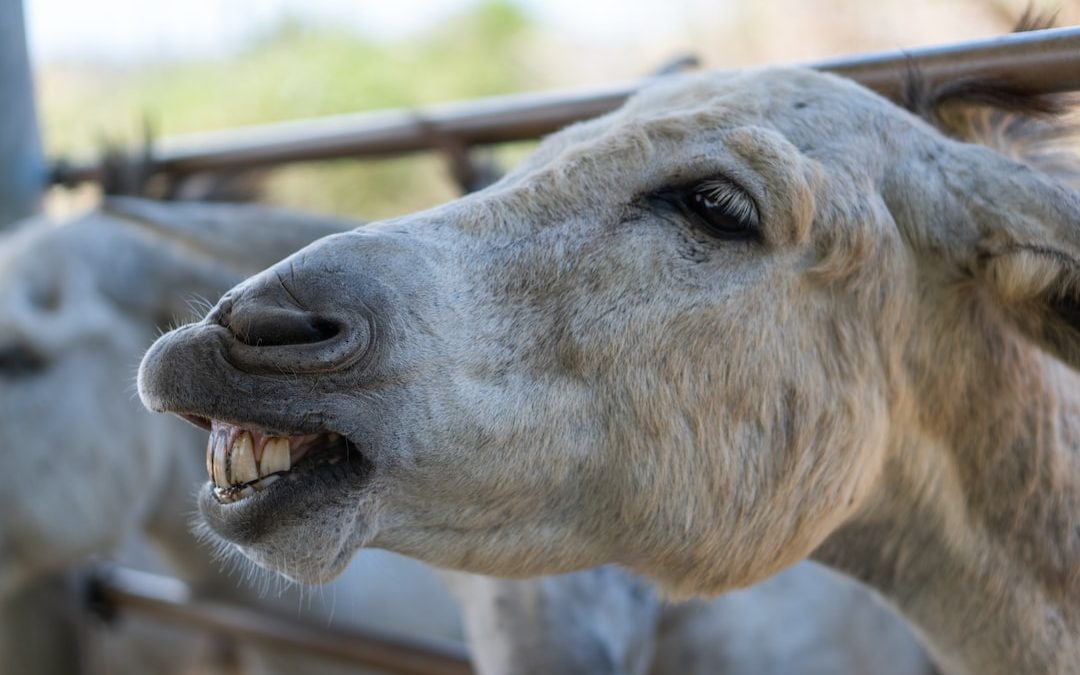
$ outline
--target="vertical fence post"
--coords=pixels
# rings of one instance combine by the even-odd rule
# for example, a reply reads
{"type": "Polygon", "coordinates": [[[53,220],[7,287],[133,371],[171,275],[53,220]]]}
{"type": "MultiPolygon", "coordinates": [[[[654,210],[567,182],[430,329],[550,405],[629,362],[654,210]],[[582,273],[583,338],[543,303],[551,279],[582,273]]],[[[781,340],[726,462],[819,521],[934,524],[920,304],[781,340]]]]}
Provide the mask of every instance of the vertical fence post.
{"type": "Polygon", "coordinates": [[[22,0],[0,0],[0,200],[0,230],[18,219],[37,212],[46,182],[46,169],[38,130],[22,0]]]}

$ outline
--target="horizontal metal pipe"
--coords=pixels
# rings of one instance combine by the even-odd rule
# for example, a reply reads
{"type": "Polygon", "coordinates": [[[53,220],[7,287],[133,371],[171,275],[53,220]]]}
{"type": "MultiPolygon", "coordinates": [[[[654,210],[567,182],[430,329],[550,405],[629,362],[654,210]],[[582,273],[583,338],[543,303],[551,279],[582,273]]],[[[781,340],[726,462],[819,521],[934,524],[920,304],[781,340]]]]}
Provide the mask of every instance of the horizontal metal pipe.
{"type": "Polygon", "coordinates": [[[473,675],[465,648],[449,641],[419,640],[366,629],[338,630],[257,612],[253,610],[193,597],[187,586],[176,579],[123,568],[106,568],[91,579],[91,602],[100,610],[138,613],[164,621],[182,624],[215,635],[229,635],[241,640],[281,648],[301,650],[310,654],[349,662],[401,675],[473,675]]]}
{"type": "Polygon", "coordinates": [[[963,78],[991,78],[1019,86],[1033,93],[1046,94],[1080,90],[1080,27],[1068,27],[1011,34],[956,44],[845,57],[807,64],[811,67],[848,77],[890,98],[896,98],[903,85],[903,77],[914,64],[927,83],[932,84],[963,78]]]}
{"type": "MultiPolygon", "coordinates": [[[[336,116],[162,139],[152,153],[155,171],[176,174],[256,168],[301,161],[387,156],[445,147],[447,139],[468,146],[537,138],[575,122],[611,111],[652,79],[598,89],[501,96],[429,107],[336,116]]],[[[1080,26],[1011,34],[949,45],[850,56],[802,65],[850,77],[886,96],[895,97],[910,66],[915,65],[929,84],[951,79],[987,76],[1017,84],[1037,94],[1080,90],[1080,26]]],[[[66,165],[59,162],[53,172],[55,182],[69,184],[102,176],[101,164],[66,165]]]]}

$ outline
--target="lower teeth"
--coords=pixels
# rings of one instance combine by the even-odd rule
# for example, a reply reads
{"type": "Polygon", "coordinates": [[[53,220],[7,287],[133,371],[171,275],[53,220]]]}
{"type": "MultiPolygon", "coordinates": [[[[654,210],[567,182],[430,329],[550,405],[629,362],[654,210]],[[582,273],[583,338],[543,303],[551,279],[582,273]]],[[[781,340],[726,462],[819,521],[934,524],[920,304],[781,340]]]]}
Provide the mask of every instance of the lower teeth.
{"type": "Polygon", "coordinates": [[[232,486],[225,488],[214,486],[214,493],[218,500],[222,502],[229,503],[235,502],[248,497],[267,487],[280,479],[281,475],[270,475],[252,483],[240,486],[232,486]]]}

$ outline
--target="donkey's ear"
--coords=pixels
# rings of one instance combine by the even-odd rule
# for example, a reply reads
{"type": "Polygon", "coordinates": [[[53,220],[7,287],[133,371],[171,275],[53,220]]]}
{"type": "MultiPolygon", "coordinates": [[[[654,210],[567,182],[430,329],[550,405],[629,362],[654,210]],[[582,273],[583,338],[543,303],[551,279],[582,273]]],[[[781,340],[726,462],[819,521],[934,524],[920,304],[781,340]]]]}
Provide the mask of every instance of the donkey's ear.
{"type": "Polygon", "coordinates": [[[106,213],[137,223],[158,235],[195,249],[249,274],[262,270],[319,238],[359,227],[364,223],[293,210],[252,204],[231,204],[184,202],[163,202],[127,197],[112,197],[106,200],[103,209],[106,213]]]}
{"type": "Polygon", "coordinates": [[[1009,316],[1024,333],[1044,348],[1075,368],[1080,369],[1080,256],[1051,244],[1029,243],[1013,245],[1004,250],[993,251],[986,253],[983,268],[984,277],[1001,300],[1009,316]]]}
{"type": "Polygon", "coordinates": [[[972,265],[978,278],[1020,330],[1043,348],[1075,368],[1080,369],[1080,194],[1043,174],[1027,167],[1012,165],[1006,172],[978,181],[978,187],[967,196],[979,231],[972,265]]]}
{"type": "MultiPolygon", "coordinates": [[[[971,144],[951,156],[958,161],[944,169],[945,183],[965,209],[970,227],[964,229],[961,257],[1024,334],[1073,367],[1080,369],[1080,195],[1080,161],[1074,151],[1080,131],[1077,117],[1069,114],[1076,102],[1072,99],[1035,93],[1025,83],[991,79],[960,79],[930,87],[914,69],[905,82],[905,105],[950,136],[971,144]]],[[[1026,14],[1018,31],[1041,27],[1048,20],[1026,14]]]]}

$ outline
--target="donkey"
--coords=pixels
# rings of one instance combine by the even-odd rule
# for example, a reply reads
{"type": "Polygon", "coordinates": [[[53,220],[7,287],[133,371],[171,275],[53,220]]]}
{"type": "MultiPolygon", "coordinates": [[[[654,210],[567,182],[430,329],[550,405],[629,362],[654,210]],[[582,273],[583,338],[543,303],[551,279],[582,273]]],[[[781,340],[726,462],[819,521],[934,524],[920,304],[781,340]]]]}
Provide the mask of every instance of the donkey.
{"type": "Polygon", "coordinates": [[[653,584],[614,565],[563,575],[521,580],[502,579],[447,571],[442,575],[461,602],[466,634],[477,675],[546,675],[552,673],[600,675],[792,675],[889,674],[934,675],[935,669],[911,633],[863,588],[814,564],[804,562],[746,590],[731,592],[718,598],[670,604],[663,601],[653,584]]]}
{"type": "MultiPolygon", "coordinates": [[[[676,76],[649,87],[616,112],[554,134],[520,167],[490,188],[431,210],[319,241],[228,292],[204,319],[159,338],[141,362],[138,388],[144,404],[212,429],[210,482],[198,499],[206,529],[264,567],[313,583],[332,579],[362,545],[390,549],[443,567],[500,575],[550,574],[616,561],[657,581],[672,595],[714,594],[754,583],[810,556],[879,590],[916,628],[946,673],[1080,673],[1080,280],[1080,197],[1054,173],[990,147],[949,137],[917,116],[846,79],[797,68],[676,76]],[[281,458],[277,470],[247,478],[231,468],[266,458],[268,446],[281,458]]],[[[968,85],[923,96],[933,110],[964,93],[1016,104],[988,86],[968,85]]]]}
{"type": "MultiPolygon", "coordinates": [[[[165,326],[190,313],[190,297],[214,299],[245,276],[324,235],[354,228],[358,223],[256,206],[173,204],[117,199],[105,210],[69,224],[31,223],[0,243],[0,437],[9,471],[0,477],[0,670],[36,674],[73,672],[75,651],[55,648],[65,642],[46,600],[64,589],[61,575],[93,555],[108,554],[143,529],[164,555],[170,569],[201,592],[264,608],[296,612],[297,594],[257,599],[253,588],[238,584],[187,531],[191,496],[202,474],[202,459],[187,449],[205,441],[205,433],[179,420],[150,416],[131,397],[130,378],[137,356],[165,326]]],[[[451,580],[463,608],[470,649],[481,675],[534,672],[618,673],[769,672],[769,663],[787,673],[794,662],[805,675],[865,672],[870,652],[880,659],[877,673],[923,675],[926,658],[905,627],[865,594],[812,568],[796,570],[732,606],[733,600],[666,607],[649,584],[622,571],[606,568],[552,579],[510,581],[464,575],[451,580]],[[758,646],[751,654],[738,651],[742,643],[758,646]],[[802,629],[772,628],[782,622],[802,629]]],[[[431,574],[410,561],[370,553],[327,593],[313,592],[307,614],[436,638],[460,635],[456,611],[431,574]]],[[[186,658],[198,647],[161,627],[128,622],[111,634],[100,657],[110,672],[178,672],[190,666],[186,658]]],[[[254,672],[342,672],[303,656],[245,648],[236,658],[254,672]]]]}

